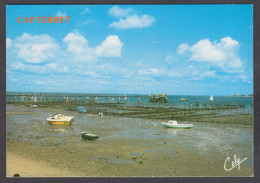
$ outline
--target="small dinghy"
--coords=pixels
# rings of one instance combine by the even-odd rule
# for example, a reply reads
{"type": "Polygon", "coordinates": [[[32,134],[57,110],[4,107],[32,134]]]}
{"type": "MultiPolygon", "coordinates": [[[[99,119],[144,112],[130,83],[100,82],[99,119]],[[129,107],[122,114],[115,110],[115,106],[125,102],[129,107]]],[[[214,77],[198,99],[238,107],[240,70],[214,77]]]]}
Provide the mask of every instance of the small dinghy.
{"type": "Polygon", "coordinates": [[[50,123],[48,124],[55,125],[67,125],[67,126],[71,124],[74,120],[74,117],[72,116],[63,116],[62,114],[58,114],[53,117],[49,117],[45,119],[50,123]]]}
{"type": "Polygon", "coordinates": [[[163,122],[162,123],[164,127],[171,128],[183,128],[181,129],[192,128],[193,126],[193,124],[178,124],[177,121],[171,120],[173,121],[168,121],[167,123],[163,122]]]}
{"type": "Polygon", "coordinates": [[[92,118],[96,117],[95,116],[94,114],[87,114],[87,117],[92,118]]]}
{"type": "Polygon", "coordinates": [[[83,132],[81,132],[81,136],[83,139],[90,140],[94,140],[99,138],[99,136],[94,134],[83,132]]]}
{"type": "Polygon", "coordinates": [[[88,111],[84,108],[86,107],[80,106],[78,106],[77,111],[80,113],[86,113],[88,111]]]}
{"type": "Polygon", "coordinates": [[[187,98],[181,98],[180,101],[189,101],[189,99],[187,98]]]}

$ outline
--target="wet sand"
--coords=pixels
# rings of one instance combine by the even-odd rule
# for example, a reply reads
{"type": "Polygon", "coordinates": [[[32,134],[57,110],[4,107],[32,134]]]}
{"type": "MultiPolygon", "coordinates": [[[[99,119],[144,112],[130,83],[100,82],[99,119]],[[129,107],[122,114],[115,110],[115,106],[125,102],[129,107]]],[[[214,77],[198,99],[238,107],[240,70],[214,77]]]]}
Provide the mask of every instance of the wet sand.
{"type": "MultiPolygon", "coordinates": [[[[17,172],[23,177],[40,176],[38,177],[61,176],[86,176],[90,177],[109,176],[149,176],[221,176],[253,176],[253,126],[246,125],[210,124],[193,122],[195,128],[184,130],[168,129],[161,127],[161,121],[140,119],[124,118],[109,116],[88,118],[86,114],[80,114],[76,112],[71,112],[60,109],[40,108],[34,109],[22,106],[7,105],[7,143],[7,177],[17,172]],[[64,127],[58,126],[53,126],[46,123],[45,118],[58,113],[66,115],[75,115],[75,120],[71,126],[64,127]],[[233,160],[234,153],[242,159],[247,157],[246,161],[242,163],[239,171],[235,168],[227,173],[223,168],[225,159],[229,156],[233,160]],[[93,141],[81,140],[80,131],[87,131],[100,135],[100,139],[93,141]],[[24,170],[19,169],[15,169],[15,164],[23,164],[24,158],[28,159],[32,162],[38,162],[24,166],[24,170]],[[19,115],[10,113],[10,112],[32,112],[36,114],[19,115]],[[38,172],[36,167],[40,167],[45,170],[44,173],[38,172]]],[[[231,167],[231,162],[226,166],[231,167]]]]}
{"type": "Polygon", "coordinates": [[[11,177],[18,172],[20,173],[18,174],[24,177],[61,177],[59,176],[66,177],[71,177],[75,176],[70,171],[53,167],[48,164],[48,163],[41,161],[37,161],[29,158],[25,158],[22,156],[17,155],[17,153],[9,152],[8,151],[6,159],[7,163],[7,171],[6,173],[7,177],[11,177]]]}

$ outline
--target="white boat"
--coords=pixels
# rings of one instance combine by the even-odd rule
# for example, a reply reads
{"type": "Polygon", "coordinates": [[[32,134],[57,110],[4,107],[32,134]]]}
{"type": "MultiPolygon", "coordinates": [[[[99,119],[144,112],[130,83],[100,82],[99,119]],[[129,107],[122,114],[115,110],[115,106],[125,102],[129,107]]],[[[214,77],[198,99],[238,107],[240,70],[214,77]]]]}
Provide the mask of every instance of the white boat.
{"type": "Polygon", "coordinates": [[[74,117],[72,116],[65,116],[61,114],[58,114],[53,117],[49,117],[45,119],[50,123],[48,124],[55,125],[69,125],[74,121],[74,117]]]}
{"type": "Polygon", "coordinates": [[[36,108],[39,107],[35,104],[31,104],[30,107],[32,108],[36,108]]]}
{"type": "Polygon", "coordinates": [[[108,98],[112,103],[114,101],[114,97],[108,97],[108,98]]]}
{"type": "Polygon", "coordinates": [[[212,95],[211,93],[211,97],[210,95],[209,101],[213,101],[214,100],[212,95]]]}
{"type": "Polygon", "coordinates": [[[103,117],[103,112],[99,112],[98,115],[99,116],[103,117]]]}
{"type": "Polygon", "coordinates": [[[173,120],[169,121],[167,123],[163,122],[162,123],[164,127],[171,128],[192,128],[193,126],[193,124],[178,124],[177,121],[173,120]]]}
{"type": "Polygon", "coordinates": [[[123,100],[126,101],[127,99],[126,94],[123,100]]]}

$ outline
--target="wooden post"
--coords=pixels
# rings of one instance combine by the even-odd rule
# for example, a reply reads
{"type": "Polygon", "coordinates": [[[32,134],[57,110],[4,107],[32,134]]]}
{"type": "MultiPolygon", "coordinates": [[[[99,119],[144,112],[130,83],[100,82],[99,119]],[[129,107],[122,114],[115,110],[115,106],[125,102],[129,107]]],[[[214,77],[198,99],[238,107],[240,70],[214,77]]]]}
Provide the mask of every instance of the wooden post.
{"type": "Polygon", "coordinates": [[[98,98],[96,97],[95,96],[94,103],[98,103],[98,98]]]}

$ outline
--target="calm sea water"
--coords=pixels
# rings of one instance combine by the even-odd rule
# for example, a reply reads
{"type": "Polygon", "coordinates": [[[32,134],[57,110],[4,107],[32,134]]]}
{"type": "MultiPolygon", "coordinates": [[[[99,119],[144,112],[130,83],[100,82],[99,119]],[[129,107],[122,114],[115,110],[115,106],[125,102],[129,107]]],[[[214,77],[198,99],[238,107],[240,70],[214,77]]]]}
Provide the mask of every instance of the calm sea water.
{"type": "Polygon", "coordinates": [[[7,92],[7,97],[7,101],[17,101],[22,102],[27,101],[31,101],[31,96],[22,96],[23,95],[43,95],[41,96],[37,96],[37,99],[35,99],[35,102],[66,102],[66,96],[68,96],[70,102],[75,102],[79,101],[89,103],[93,102],[104,103],[118,103],[118,95],[123,97],[120,97],[120,102],[125,105],[131,105],[155,106],[176,107],[204,107],[209,105],[212,106],[235,105],[241,105],[243,108],[248,109],[252,108],[253,104],[253,97],[242,97],[220,96],[213,96],[215,101],[209,101],[209,96],[175,95],[167,95],[168,102],[167,104],[153,103],[149,103],[149,95],[129,94],[106,94],[98,93],[100,94],[94,93],[55,93],[33,92],[7,92]],[[180,101],[181,98],[189,99],[189,101],[180,101]],[[19,94],[20,96],[8,96],[9,95],[17,95],[19,94]],[[138,96],[140,96],[140,103],[138,100],[138,96]]]}

